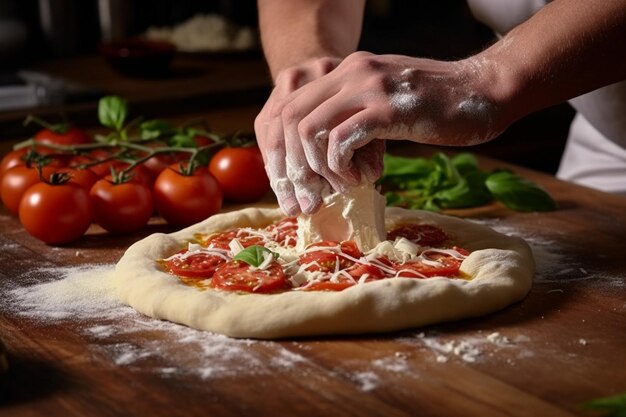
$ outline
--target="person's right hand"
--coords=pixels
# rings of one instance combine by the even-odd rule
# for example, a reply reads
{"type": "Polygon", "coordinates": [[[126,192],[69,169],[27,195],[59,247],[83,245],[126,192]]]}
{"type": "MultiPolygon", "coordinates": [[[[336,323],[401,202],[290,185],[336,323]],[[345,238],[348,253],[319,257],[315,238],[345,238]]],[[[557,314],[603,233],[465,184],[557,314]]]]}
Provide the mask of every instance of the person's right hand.
{"type": "MultiPolygon", "coordinates": [[[[265,163],[281,206],[290,216],[302,212],[311,214],[319,209],[328,183],[335,191],[342,192],[355,185],[365,182],[373,183],[381,174],[385,140],[405,139],[427,144],[464,146],[482,143],[496,136],[504,127],[500,109],[492,100],[492,68],[475,57],[461,61],[446,62],[396,55],[374,55],[363,51],[347,56],[333,71],[298,88],[287,89],[291,93],[273,96],[265,110],[269,111],[269,125],[260,145],[266,154],[265,163]]],[[[266,112],[263,121],[268,121],[266,112]]]]}
{"type": "MultiPolygon", "coordinates": [[[[277,75],[274,89],[263,108],[255,120],[254,126],[258,143],[263,156],[268,176],[273,190],[283,211],[289,214],[297,214],[300,210],[301,201],[307,206],[306,199],[319,198],[323,190],[328,188],[328,183],[311,169],[305,160],[296,163],[301,169],[288,171],[286,163],[287,153],[282,126],[273,125],[270,130],[270,115],[274,107],[280,103],[293,92],[305,85],[329,73],[341,62],[341,58],[333,57],[326,57],[312,59],[295,66],[284,69],[277,75]],[[317,190],[314,197],[310,195],[296,194],[301,191],[294,189],[293,183],[304,181],[317,190]]],[[[294,153],[303,155],[302,151],[294,153]]],[[[314,203],[319,206],[319,201],[314,203]]],[[[297,145],[300,141],[294,141],[297,145]]]]}

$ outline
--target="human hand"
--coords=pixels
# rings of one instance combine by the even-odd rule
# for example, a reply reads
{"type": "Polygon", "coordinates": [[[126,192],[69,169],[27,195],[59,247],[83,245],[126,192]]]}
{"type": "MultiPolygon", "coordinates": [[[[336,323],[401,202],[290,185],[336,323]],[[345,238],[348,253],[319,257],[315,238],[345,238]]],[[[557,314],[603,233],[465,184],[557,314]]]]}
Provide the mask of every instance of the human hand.
{"type": "MultiPolygon", "coordinates": [[[[298,184],[302,181],[308,181],[312,187],[316,189],[315,195],[319,196],[324,189],[329,187],[327,182],[310,169],[305,160],[300,161],[302,169],[291,173],[292,181],[288,175],[286,162],[287,156],[284,134],[281,122],[270,124],[270,114],[275,111],[274,107],[280,104],[293,92],[305,85],[329,73],[341,62],[341,58],[329,57],[308,60],[300,65],[287,68],[283,70],[277,75],[275,87],[260,113],[255,120],[255,131],[258,143],[264,159],[268,176],[273,190],[277,196],[281,208],[288,214],[297,214],[300,210],[300,199],[305,203],[306,195],[298,194],[294,184],[298,184]]],[[[301,155],[301,145],[296,153],[301,155]]],[[[298,142],[294,145],[298,148],[298,142]]],[[[320,202],[315,205],[319,207],[320,202]]]]}
{"type": "Polygon", "coordinates": [[[334,189],[340,191],[361,181],[362,174],[373,183],[382,172],[383,141],[373,139],[406,139],[429,144],[462,146],[482,143],[496,136],[505,127],[499,122],[499,109],[490,98],[489,67],[479,60],[445,62],[391,55],[378,56],[358,51],[344,59],[334,71],[305,85],[286,96],[276,97],[269,111],[268,131],[274,139],[273,145],[286,150],[286,168],[284,158],[266,160],[269,170],[283,170],[290,181],[282,186],[293,188],[300,207],[289,206],[287,213],[294,214],[301,210],[307,213],[315,212],[321,204],[320,180],[326,179],[334,189]]]}

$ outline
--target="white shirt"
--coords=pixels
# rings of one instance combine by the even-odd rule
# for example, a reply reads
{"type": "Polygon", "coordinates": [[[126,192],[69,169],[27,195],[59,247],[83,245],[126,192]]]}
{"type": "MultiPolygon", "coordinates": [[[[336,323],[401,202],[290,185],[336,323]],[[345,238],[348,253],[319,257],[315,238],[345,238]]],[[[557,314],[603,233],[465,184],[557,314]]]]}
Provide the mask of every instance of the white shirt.
{"type": "MultiPolygon", "coordinates": [[[[626,195],[626,80],[579,96],[568,102],[578,111],[571,125],[566,148],[562,157],[557,177],[601,190],[626,195]]],[[[470,8],[477,19],[489,26],[497,33],[503,34],[524,21],[548,2],[544,0],[467,0],[470,8]]]]}

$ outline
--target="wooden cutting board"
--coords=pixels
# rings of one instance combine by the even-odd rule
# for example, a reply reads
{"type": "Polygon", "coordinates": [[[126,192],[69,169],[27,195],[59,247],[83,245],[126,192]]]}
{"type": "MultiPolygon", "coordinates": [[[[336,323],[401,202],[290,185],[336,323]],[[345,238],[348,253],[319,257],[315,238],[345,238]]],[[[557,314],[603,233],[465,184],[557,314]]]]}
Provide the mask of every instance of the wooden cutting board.
{"type": "MultiPolygon", "coordinates": [[[[249,416],[291,415],[306,416],[555,416],[592,415],[580,408],[581,402],[626,391],[626,270],[623,266],[626,231],[626,199],[566,183],[516,167],[516,171],[543,184],[558,199],[560,210],[550,213],[515,213],[496,205],[453,213],[475,218],[499,229],[524,236],[537,251],[540,274],[529,296],[522,302],[492,315],[393,334],[272,341],[235,340],[148,318],[121,306],[102,307],[96,312],[76,309],[76,300],[64,306],[44,298],[39,287],[24,287],[76,275],[78,266],[113,265],[130,243],[152,232],[169,232],[173,230],[155,218],[148,229],[132,236],[110,236],[93,226],[87,237],[71,247],[51,248],[31,238],[6,211],[0,211],[0,334],[8,349],[9,371],[2,376],[0,416],[249,416]]],[[[507,165],[483,159],[482,164],[507,165]]]]}

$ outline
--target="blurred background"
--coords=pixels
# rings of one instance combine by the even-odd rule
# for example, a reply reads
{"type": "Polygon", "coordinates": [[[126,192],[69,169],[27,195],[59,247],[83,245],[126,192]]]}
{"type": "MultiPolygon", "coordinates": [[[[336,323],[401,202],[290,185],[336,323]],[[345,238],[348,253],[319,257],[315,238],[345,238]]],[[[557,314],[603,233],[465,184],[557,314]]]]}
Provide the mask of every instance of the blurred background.
{"type": "MultiPolygon", "coordinates": [[[[46,116],[63,114],[70,119],[89,126],[96,123],[94,110],[98,97],[112,93],[127,97],[135,109],[152,116],[166,117],[189,112],[200,113],[210,108],[240,106],[261,106],[272,86],[258,45],[256,5],[255,0],[0,0],[0,141],[27,136],[30,132],[20,124],[28,112],[46,116]],[[162,42],[157,46],[137,43],[138,39],[162,42]]],[[[494,41],[492,32],[473,19],[463,0],[418,1],[368,0],[360,49],[378,53],[395,53],[449,60],[466,57],[494,41]]],[[[499,139],[471,150],[551,173],[555,173],[573,112],[568,105],[560,105],[534,114],[518,122],[499,139]]],[[[253,130],[251,126],[242,126],[242,130],[253,130]]]]}

